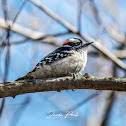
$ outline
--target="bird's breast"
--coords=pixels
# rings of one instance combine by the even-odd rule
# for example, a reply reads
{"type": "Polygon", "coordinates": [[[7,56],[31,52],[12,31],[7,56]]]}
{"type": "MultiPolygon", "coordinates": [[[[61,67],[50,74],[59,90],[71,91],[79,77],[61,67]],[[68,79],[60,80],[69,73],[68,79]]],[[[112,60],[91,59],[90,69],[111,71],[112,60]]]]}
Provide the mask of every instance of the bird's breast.
{"type": "Polygon", "coordinates": [[[82,51],[80,52],[75,52],[70,56],[63,58],[60,59],[48,65],[39,66],[41,67],[36,71],[32,73],[32,76],[36,78],[43,78],[58,77],[69,75],[69,73],[74,73],[76,74],[81,72],[84,68],[86,64],[87,60],[87,52],[82,51]]]}

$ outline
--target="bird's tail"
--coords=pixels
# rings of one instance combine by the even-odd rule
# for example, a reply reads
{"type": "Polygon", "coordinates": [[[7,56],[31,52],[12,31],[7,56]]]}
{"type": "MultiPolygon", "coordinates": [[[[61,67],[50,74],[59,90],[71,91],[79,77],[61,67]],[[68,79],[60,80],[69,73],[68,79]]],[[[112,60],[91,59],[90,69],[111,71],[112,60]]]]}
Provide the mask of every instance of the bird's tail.
{"type": "Polygon", "coordinates": [[[20,80],[31,79],[35,79],[33,77],[28,74],[27,74],[25,75],[24,75],[21,77],[17,79],[16,80],[16,81],[20,80]]]}

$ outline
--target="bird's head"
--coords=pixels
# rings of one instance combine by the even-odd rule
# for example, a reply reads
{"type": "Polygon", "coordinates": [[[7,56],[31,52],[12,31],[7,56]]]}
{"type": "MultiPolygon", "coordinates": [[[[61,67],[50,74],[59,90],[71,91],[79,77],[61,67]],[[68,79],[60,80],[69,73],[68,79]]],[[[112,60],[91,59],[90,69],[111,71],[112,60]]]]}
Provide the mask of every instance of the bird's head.
{"type": "Polygon", "coordinates": [[[77,38],[70,38],[72,39],[67,39],[63,44],[63,46],[76,48],[77,49],[81,49],[85,48],[89,45],[93,43],[94,42],[83,43],[82,40],[81,40],[77,38]]]}

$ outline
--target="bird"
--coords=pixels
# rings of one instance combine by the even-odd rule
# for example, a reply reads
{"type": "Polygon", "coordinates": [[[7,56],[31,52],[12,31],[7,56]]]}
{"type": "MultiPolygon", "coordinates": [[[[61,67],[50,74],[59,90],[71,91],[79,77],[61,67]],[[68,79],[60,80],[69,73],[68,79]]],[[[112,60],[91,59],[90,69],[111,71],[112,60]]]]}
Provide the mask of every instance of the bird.
{"type": "Polygon", "coordinates": [[[34,79],[41,78],[49,78],[60,77],[69,76],[73,76],[74,79],[76,76],[77,75],[81,74],[81,73],[84,69],[86,65],[87,61],[87,47],[94,42],[83,43],[81,39],[77,38],[70,38],[65,41],[62,46],[49,53],[36,65],[34,69],[25,75],[21,77],[18,79],[17,80],[29,78],[36,78],[34,79]]]}

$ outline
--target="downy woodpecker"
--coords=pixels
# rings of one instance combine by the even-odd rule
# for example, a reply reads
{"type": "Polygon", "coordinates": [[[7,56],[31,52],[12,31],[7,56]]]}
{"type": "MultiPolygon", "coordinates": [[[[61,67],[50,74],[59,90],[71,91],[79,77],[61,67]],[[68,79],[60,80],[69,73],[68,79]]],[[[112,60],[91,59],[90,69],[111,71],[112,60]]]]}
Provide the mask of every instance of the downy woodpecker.
{"type": "Polygon", "coordinates": [[[80,39],[76,38],[70,38],[72,39],[67,39],[63,44],[62,46],[56,49],[45,56],[35,67],[32,71],[28,73],[24,76],[18,79],[28,78],[26,77],[39,78],[46,78],[61,77],[65,76],[74,75],[80,74],[83,69],[84,71],[85,65],[86,67],[87,57],[87,48],[90,44],[94,43],[92,42],[84,44],[80,39]]]}

